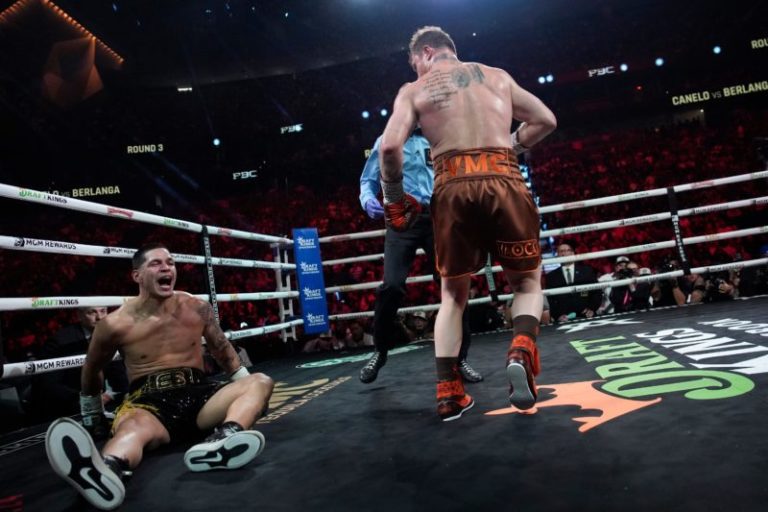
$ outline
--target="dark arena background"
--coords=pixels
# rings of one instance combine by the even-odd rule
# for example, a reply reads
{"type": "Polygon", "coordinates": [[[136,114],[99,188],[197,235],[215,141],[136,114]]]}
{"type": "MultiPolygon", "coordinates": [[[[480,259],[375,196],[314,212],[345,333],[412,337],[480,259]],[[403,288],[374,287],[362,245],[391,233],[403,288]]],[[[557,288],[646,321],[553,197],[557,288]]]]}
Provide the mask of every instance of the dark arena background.
{"type": "MultiPolygon", "coordinates": [[[[181,460],[187,447],[175,444],[147,455],[129,483],[122,510],[204,510],[234,508],[277,510],[761,511],[768,509],[768,444],[762,428],[768,413],[768,91],[768,4],[760,1],[598,0],[113,0],[0,0],[0,365],[0,511],[65,511],[90,507],[49,466],[42,442],[55,404],[35,401],[35,379],[82,365],[82,351],[50,364],[47,347],[63,327],[77,322],[76,309],[96,297],[111,309],[136,292],[127,257],[147,241],[163,241],[179,258],[177,288],[217,302],[219,321],[253,372],[265,372],[277,382],[268,413],[256,424],[268,443],[256,461],[235,472],[189,473],[181,460]],[[401,312],[402,334],[375,384],[361,384],[357,375],[371,353],[372,314],[383,271],[383,221],[370,219],[360,205],[360,173],[401,85],[416,78],[408,63],[408,42],[415,29],[436,24],[453,36],[460,58],[502,68],[556,113],[558,129],[521,158],[525,177],[541,211],[545,271],[558,271],[557,247],[566,240],[595,274],[669,292],[674,283],[688,292],[682,305],[652,299],[614,307],[610,292],[592,318],[545,318],[539,339],[543,367],[538,404],[524,413],[509,405],[503,359],[511,336],[507,284],[494,262],[472,279],[470,318],[473,340],[469,361],[486,379],[467,386],[477,405],[457,422],[441,423],[435,413],[432,327],[441,290],[423,256],[415,257],[401,312]],[[296,280],[292,239],[294,228],[315,228],[320,238],[330,329],[321,335],[305,333],[299,301],[296,280]],[[636,272],[620,275],[616,259],[624,255],[635,264],[636,272]],[[202,237],[199,226],[220,226],[202,237]]],[[[605,283],[551,292],[550,297],[602,295],[605,283]]],[[[220,370],[207,358],[210,374],[220,370]]]]}

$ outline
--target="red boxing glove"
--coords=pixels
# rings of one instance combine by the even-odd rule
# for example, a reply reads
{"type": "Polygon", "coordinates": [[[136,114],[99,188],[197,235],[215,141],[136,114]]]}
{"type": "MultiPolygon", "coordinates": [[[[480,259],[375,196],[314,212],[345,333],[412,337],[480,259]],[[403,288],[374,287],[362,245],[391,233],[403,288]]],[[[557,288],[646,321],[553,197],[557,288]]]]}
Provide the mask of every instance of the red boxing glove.
{"type": "Polygon", "coordinates": [[[384,205],[385,215],[385,224],[393,229],[397,231],[405,231],[414,223],[421,212],[421,206],[415,198],[406,193],[401,201],[390,203],[384,205]]]}
{"type": "Polygon", "coordinates": [[[385,225],[397,231],[405,231],[415,222],[422,208],[419,202],[412,196],[403,191],[402,181],[394,182],[381,182],[384,198],[385,225]]]}

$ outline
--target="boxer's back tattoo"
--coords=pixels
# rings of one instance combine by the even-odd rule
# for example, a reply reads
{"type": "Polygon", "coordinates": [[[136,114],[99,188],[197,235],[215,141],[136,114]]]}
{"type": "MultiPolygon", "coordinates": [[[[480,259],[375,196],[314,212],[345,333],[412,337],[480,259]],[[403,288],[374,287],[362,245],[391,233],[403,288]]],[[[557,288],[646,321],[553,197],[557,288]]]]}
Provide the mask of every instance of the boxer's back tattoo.
{"type": "Polygon", "coordinates": [[[450,71],[440,70],[435,70],[428,74],[425,81],[425,90],[429,96],[432,103],[439,111],[448,108],[451,104],[452,97],[457,94],[459,89],[464,89],[475,83],[483,83],[486,78],[479,65],[473,64],[468,66],[461,65],[450,71]]]}
{"type": "Polygon", "coordinates": [[[471,64],[473,65],[470,65],[470,70],[473,79],[480,83],[484,83],[485,76],[481,69],[479,65],[475,64],[471,64]]]}

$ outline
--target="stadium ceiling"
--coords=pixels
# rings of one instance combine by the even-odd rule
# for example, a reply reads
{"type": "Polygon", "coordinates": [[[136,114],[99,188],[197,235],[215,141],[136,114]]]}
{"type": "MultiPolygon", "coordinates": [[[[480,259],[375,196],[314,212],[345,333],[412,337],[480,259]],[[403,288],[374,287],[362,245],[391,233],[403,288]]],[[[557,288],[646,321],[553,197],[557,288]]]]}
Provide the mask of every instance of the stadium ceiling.
{"type": "MultiPolygon", "coordinates": [[[[440,25],[453,35],[461,51],[463,44],[475,41],[491,45],[497,36],[503,35],[507,41],[547,34],[550,44],[579,44],[556,37],[560,30],[574,24],[601,22],[620,23],[627,17],[647,19],[649,24],[673,10],[675,15],[695,16],[698,11],[710,17],[701,6],[710,2],[689,2],[674,0],[491,0],[161,0],[51,0],[55,4],[126,60],[121,72],[138,83],[153,86],[201,85],[292,73],[403,52],[414,29],[427,24],[440,25]]],[[[0,0],[0,12],[17,2],[0,0]]],[[[513,47],[497,47],[496,52],[515,52],[513,47]]],[[[27,2],[44,2],[48,0],[23,0],[27,2]]]]}

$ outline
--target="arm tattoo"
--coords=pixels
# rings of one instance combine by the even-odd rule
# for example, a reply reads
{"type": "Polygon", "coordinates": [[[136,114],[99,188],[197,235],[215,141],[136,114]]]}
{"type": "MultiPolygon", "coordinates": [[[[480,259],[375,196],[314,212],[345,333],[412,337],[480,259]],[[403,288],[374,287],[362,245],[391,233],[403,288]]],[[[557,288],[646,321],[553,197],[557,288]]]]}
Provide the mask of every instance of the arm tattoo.
{"type": "Polygon", "coordinates": [[[206,335],[206,339],[211,345],[209,348],[212,352],[222,350],[229,344],[229,340],[225,336],[217,322],[214,315],[213,309],[209,303],[203,302],[198,309],[198,313],[204,321],[205,323],[204,331],[206,335]]]}

